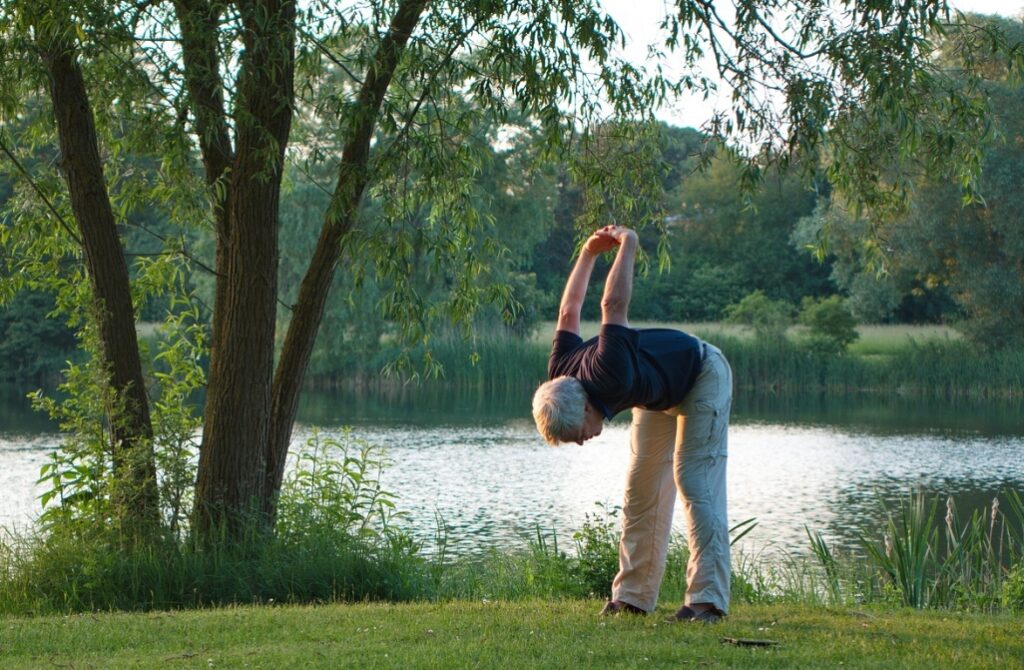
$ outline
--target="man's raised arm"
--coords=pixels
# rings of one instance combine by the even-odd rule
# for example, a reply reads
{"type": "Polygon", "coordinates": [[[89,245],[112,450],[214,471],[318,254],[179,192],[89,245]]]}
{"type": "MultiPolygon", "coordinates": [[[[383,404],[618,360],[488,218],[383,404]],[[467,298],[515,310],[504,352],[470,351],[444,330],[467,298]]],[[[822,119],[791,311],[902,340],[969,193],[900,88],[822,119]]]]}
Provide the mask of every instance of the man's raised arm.
{"type": "Polygon", "coordinates": [[[581,310],[597,256],[613,248],[620,243],[608,231],[615,227],[609,226],[595,232],[584,245],[567,281],[561,300],[556,330],[564,330],[580,335],[581,310]]]}
{"type": "Polygon", "coordinates": [[[602,324],[610,324],[628,326],[628,311],[633,285],[633,276],[638,237],[633,230],[619,226],[610,226],[602,230],[601,234],[614,240],[620,248],[606,279],[601,305],[602,311],[602,324]]]}

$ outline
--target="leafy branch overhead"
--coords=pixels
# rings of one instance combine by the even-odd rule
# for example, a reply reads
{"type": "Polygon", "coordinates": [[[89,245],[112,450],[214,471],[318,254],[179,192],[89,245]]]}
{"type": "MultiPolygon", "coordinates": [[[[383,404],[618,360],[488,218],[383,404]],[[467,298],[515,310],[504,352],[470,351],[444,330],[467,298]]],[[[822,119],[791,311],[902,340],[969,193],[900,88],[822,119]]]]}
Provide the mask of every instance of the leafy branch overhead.
{"type": "MultiPolygon", "coordinates": [[[[524,161],[526,174],[559,160],[582,190],[581,227],[609,219],[666,227],[664,188],[672,167],[659,157],[657,111],[681,93],[725,90],[730,102],[704,129],[706,155],[732,146],[745,186],[754,187],[771,166],[795,166],[809,176],[823,159],[831,180],[852,202],[878,209],[903,203],[918,169],[954,177],[973,195],[986,125],[985,96],[977,84],[985,59],[1008,44],[996,26],[958,28],[943,1],[743,0],[732,5],[698,0],[670,2],[646,63],[629,63],[619,55],[628,37],[594,0],[371,0],[355,3],[236,0],[114,1],[0,0],[0,129],[5,169],[17,185],[3,207],[3,297],[21,285],[56,289],[58,307],[96,330],[94,375],[111,389],[108,421],[141,496],[157,496],[149,403],[161,389],[146,388],[133,327],[150,294],[165,292],[169,305],[202,302],[210,328],[210,353],[192,525],[241,537],[249,526],[272,527],[299,396],[339,269],[356,292],[372,283],[376,305],[406,349],[427,345],[439,327],[467,326],[488,302],[514,320],[517,305],[500,271],[515,253],[497,240],[496,198],[481,185],[502,171],[498,161],[524,161]],[[281,245],[298,224],[318,229],[317,243],[301,252],[281,245]],[[281,211],[283,194],[310,194],[302,213],[281,211]],[[955,79],[937,54],[939,48],[965,54],[955,79]],[[212,270],[192,288],[178,280],[195,267],[212,270]],[[280,296],[283,275],[299,288],[280,296]]],[[[503,191],[506,205],[543,188],[510,182],[503,191]]]]}

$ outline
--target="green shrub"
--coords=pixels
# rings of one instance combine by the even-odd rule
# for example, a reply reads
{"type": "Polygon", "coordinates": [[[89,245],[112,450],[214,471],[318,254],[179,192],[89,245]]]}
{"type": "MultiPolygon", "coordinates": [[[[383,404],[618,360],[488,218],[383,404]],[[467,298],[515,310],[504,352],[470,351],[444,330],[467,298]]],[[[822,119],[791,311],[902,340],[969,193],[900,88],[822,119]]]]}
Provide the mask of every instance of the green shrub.
{"type": "Polygon", "coordinates": [[[752,327],[759,338],[774,340],[784,339],[787,328],[792,324],[792,307],[784,301],[770,299],[760,290],[756,290],[745,297],[738,303],[725,307],[725,317],[728,322],[752,327]]]}
{"type": "Polygon", "coordinates": [[[571,572],[589,594],[603,597],[610,592],[612,582],[619,568],[619,559],[618,550],[620,531],[620,525],[617,517],[621,507],[615,506],[610,508],[599,504],[602,513],[586,514],[583,526],[573,536],[576,546],[576,559],[571,572]]]}
{"type": "Polygon", "coordinates": [[[276,532],[271,535],[257,534],[240,542],[194,544],[188,537],[172,533],[127,545],[115,527],[90,521],[94,516],[79,513],[49,516],[45,531],[21,538],[9,537],[0,548],[0,612],[27,613],[160,609],[258,602],[313,602],[335,600],[405,600],[431,597],[435,580],[420,547],[396,522],[403,516],[395,510],[394,496],[380,487],[379,474],[388,463],[379,450],[345,432],[339,439],[322,439],[315,433],[297,455],[297,463],[282,488],[276,532]]]}
{"type": "Polygon", "coordinates": [[[1005,580],[1003,586],[1002,603],[1007,610],[1016,613],[1024,613],[1024,559],[1015,565],[1010,571],[1005,580]]]}
{"type": "Polygon", "coordinates": [[[828,353],[842,353],[859,337],[856,329],[857,323],[856,319],[840,296],[834,295],[827,298],[816,299],[811,297],[804,297],[799,318],[800,323],[808,328],[808,342],[812,349],[828,353]]]}

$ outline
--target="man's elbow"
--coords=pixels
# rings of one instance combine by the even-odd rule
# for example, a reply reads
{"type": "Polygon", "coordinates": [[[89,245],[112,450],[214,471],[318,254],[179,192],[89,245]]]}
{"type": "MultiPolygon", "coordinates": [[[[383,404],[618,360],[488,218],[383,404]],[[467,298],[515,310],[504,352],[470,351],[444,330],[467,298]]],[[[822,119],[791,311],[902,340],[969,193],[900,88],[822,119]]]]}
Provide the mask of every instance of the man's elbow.
{"type": "Polygon", "coordinates": [[[625,313],[628,308],[629,301],[615,296],[607,296],[602,298],[601,305],[602,312],[606,314],[612,312],[619,313],[617,312],[625,313]]]}
{"type": "Polygon", "coordinates": [[[581,305],[564,305],[560,307],[558,316],[559,320],[566,320],[579,319],[581,312],[581,305]]]}
{"type": "Polygon", "coordinates": [[[601,300],[602,320],[605,323],[621,324],[625,325],[627,322],[627,317],[629,301],[616,298],[605,298],[601,300]]]}

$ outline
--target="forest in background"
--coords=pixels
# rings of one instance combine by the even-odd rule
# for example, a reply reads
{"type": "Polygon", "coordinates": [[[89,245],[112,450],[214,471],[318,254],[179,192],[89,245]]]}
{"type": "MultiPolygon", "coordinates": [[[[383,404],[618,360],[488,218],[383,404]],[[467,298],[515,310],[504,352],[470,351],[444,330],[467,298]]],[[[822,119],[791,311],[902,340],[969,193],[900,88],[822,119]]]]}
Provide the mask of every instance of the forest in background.
{"type": "MultiPolygon", "coordinates": [[[[727,319],[728,308],[757,292],[797,313],[802,300],[838,296],[859,323],[948,324],[987,348],[1019,345],[1024,328],[1024,228],[1014,201],[1024,196],[1024,86],[992,76],[987,92],[993,99],[995,137],[985,149],[979,190],[985,199],[964,205],[958,183],[921,182],[906,213],[884,224],[851,214],[833,195],[824,169],[767,171],[754,189],[743,188],[744,172],[727,146],[717,145],[698,130],[660,124],[656,137],[664,220],[661,229],[649,228],[640,235],[647,260],[636,285],[630,314],[638,321],[711,322],[727,319]],[[872,252],[871,225],[885,227],[882,257],[872,252]]],[[[477,138],[486,149],[472,203],[485,223],[478,232],[480,249],[489,249],[485,280],[509,287],[513,304],[484,309],[473,324],[478,332],[524,339],[554,314],[581,235],[582,190],[565,164],[547,162],[539,154],[537,130],[527,125],[481,128],[477,138]]],[[[394,329],[381,305],[389,279],[378,275],[372,258],[354,248],[344,255],[334,282],[309,370],[313,380],[337,376],[357,362],[376,357],[394,329]]],[[[0,307],[0,380],[52,384],[78,347],[74,331],[55,311],[55,296],[44,291],[22,290],[0,307]]],[[[301,280],[299,259],[308,258],[318,236],[321,215],[330,197],[300,160],[288,163],[281,203],[278,330],[282,333],[301,280]]],[[[182,234],[179,225],[144,209],[129,215],[120,227],[129,259],[164,254],[168,238],[180,237],[181,252],[193,260],[182,280],[198,296],[200,318],[208,323],[212,301],[213,231],[198,227],[182,234]]],[[[450,288],[432,264],[432,249],[414,236],[394,242],[413,245],[414,273],[410,279],[421,299],[429,303],[450,288]]],[[[166,296],[151,296],[139,311],[140,322],[159,322],[171,307],[166,296]]],[[[13,176],[0,176],[0,208],[12,217],[13,176]]],[[[590,291],[585,314],[599,315],[600,288],[590,291]]],[[[379,216],[383,203],[371,196],[364,205],[368,219],[379,216]]],[[[598,265],[593,282],[598,287],[606,265],[598,265]]]]}
{"type": "MultiPolygon", "coordinates": [[[[805,300],[837,296],[858,323],[948,324],[985,349],[1019,346],[1024,335],[1024,229],[1016,203],[1024,193],[1024,89],[1004,58],[969,63],[982,78],[963,85],[987,101],[991,131],[983,150],[975,200],[965,203],[962,182],[912,175],[910,204],[894,216],[881,207],[860,213],[832,191],[829,172],[833,150],[824,145],[813,160],[781,170],[772,162],[752,178],[749,164],[736,159],[741,150],[698,130],[659,124],[646,147],[620,139],[621,150],[654,162],[646,171],[657,183],[637,185],[638,206],[658,218],[640,234],[646,257],[630,311],[635,320],[674,322],[718,322],[746,297],[760,294],[792,318],[805,300]]],[[[553,160],[544,149],[545,128],[522,115],[501,124],[480,122],[466,138],[476,153],[469,205],[480,224],[471,228],[475,282],[488,288],[490,305],[474,316],[477,332],[528,338],[540,321],[552,318],[578,243],[590,222],[585,201],[595,193],[566,160],[553,160]]],[[[434,214],[426,208],[390,241],[382,235],[385,259],[389,243],[409,268],[398,272],[357,237],[346,242],[308,369],[311,378],[331,378],[380,353],[382,344],[396,339],[395,282],[422,307],[441,303],[456,281],[440,260],[443,246],[426,231],[434,214]]],[[[175,280],[196,304],[172,306],[168,291],[151,291],[137,311],[139,322],[160,322],[171,312],[195,309],[199,322],[209,325],[214,299],[215,233],[207,226],[182,225],[162,203],[131,202],[117,225],[134,282],[153,268],[148,259],[170,254],[184,258],[175,280]]],[[[78,360],[75,319],[44,286],[8,281],[0,305],[0,379],[27,385],[54,385],[69,360],[78,360]]],[[[285,164],[279,216],[278,349],[299,289],[305,260],[313,251],[330,197],[330,139],[291,152],[285,164]]],[[[0,269],[9,280],[23,271],[10,251],[15,219],[36,195],[20,178],[54,161],[42,146],[20,164],[0,161],[0,232],[4,256],[0,269]]],[[[386,225],[395,193],[381,189],[367,193],[361,208],[367,232],[386,225]]],[[[161,161],[159,150],[144,151],[145,142],[133,154],[118,156],[121,171],[144,173],[161,161]]],[[[296,119],[297,139],[331,135],[315,114],[296,119]]],[[[986,17],[1016,45],[1024,34],[1021,21],[986,17]]],[[[947,70],[963,66],[952,40],[937,56],[947,70]]],[[[43,100],[28,100],[23,121],[48,113],[43,100]]],[[[593,290],[586,313],[596,316],[599,290],[593,290]]],[[[909,164],[926,162],[911,152],[909,164]]]]}

